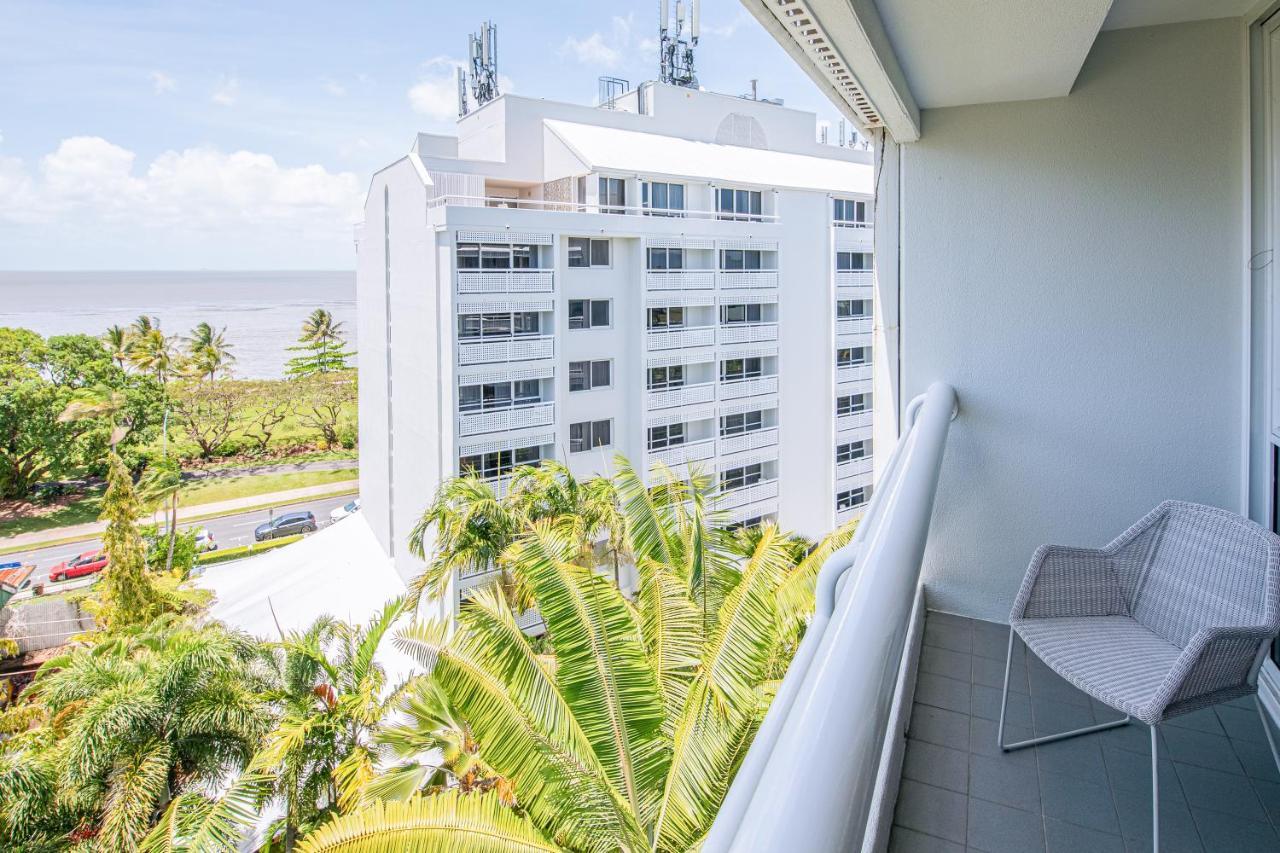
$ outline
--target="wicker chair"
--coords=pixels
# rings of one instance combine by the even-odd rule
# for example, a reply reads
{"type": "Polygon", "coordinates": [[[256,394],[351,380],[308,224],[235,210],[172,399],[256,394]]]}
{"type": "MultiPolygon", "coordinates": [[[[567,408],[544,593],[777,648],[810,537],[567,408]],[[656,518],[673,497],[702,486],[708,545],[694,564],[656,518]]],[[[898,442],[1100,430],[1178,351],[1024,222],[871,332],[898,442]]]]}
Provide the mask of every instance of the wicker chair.
{"type": "MultiPolygon", "coordinates": [[[[1000,749],[1008,751],[1125,725],[1135,718],[1151,727],[1154,850],[1159,844],[1157,733],[1159,724],[1172,717],[1238,697],[1256,693],[1257,676],[1270,644],[1280,630],[1280,539],[1252,522],[1224,510],[1183,502],[1165,501],[1102,550],[1041,545],[1034,554],[1013,608],[998,733],[1000,749]],[[1123,719],[1013,743],[1004,743],[1004,720],[1015,635],[1050,668],[1085,693],[1127,715],[1123,719]]],[[[1259,702],[1273,757],[1280,764],[1276,743],[1259,702]]]]}

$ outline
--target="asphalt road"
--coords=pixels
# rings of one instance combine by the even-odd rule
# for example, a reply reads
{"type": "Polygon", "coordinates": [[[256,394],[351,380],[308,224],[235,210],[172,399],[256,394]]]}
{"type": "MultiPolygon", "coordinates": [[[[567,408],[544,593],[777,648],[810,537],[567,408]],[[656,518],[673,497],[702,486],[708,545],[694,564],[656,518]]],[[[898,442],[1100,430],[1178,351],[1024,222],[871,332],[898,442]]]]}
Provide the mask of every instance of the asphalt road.
{"type": "MultiPolygon", "coordinates": [[[[221,549],[247,544],[253,541],[253,531],[256,526],[268,520],[270,516],[292,511],[311,510],[322,525],[328,520],[330,511],[352,500],[353,495],[314,499],[284,506],[225,516],[219,518],[186,523],[179,522],[179,529],[184,530],[190,527],[207,527],[221,549]]],[[[37,564],[31,578],[32,583],[47,581],[50,568],[70,558],[99,547],[100,539],[86,541],[0,556],[0,562],[18,561],[37,564]]]]}

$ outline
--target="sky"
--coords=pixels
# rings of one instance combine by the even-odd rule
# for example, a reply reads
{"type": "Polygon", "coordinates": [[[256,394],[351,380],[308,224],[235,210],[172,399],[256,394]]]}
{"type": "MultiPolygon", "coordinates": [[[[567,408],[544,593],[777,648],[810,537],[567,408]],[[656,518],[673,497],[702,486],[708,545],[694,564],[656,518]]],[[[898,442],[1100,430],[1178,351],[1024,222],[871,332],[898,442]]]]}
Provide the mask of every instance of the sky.
{"type": "MultiPolygon", "coordinates": [[[[353,269],[353,235],[370,173],[406,153],[416,131],[451,132],[456,112],[454,69],[465,54],[467,37],[487,16],[497,27],[501,91],[580,103],[594,103],[599,76],[608,74],[637,82],[656,77],[657,0],[531,3],[506,0],[458,4],[427,0],[414,3],[259,0],[255,2],[35,2],[0,0],[0,269],[353,269]]],[[[761,97],[779,97],[834,124],[837,111],[736,0],[704,0],[697,62],[701,85],[713,91],[742,95],[758,77],[761,97]]]]}

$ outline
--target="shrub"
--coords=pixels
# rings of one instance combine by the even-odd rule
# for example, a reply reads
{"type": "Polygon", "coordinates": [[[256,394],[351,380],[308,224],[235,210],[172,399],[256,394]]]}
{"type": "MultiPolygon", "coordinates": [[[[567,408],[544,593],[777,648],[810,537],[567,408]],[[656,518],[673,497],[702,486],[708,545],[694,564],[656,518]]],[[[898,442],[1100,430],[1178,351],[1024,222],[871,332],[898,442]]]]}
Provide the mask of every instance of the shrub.
{"type": "Polygon", "coordinates": [[[304,537],[300,534],[264,542],[204,553],[197,556],[196,561],[200,567],[243,558],[290,544],[304,537]]]}

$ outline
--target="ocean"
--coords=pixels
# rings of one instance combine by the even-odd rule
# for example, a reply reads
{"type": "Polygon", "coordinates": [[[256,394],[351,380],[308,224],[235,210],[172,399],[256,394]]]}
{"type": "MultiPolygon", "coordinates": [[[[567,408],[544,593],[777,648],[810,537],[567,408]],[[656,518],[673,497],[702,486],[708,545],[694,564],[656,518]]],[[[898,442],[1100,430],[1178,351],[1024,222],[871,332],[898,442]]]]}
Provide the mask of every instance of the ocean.
{"type": "Polygon", "coordinates": [[[156,317],[167,334],[185,335],[202,320],[217,328],[226,327],[226,337],[236,358],[233,374],[242,378],[279,378],[290,355],[286,349],[296,343],[304,319],[316,308],[327,308],[342,325],[350,349],[355,350],[355,275],[350,271],[244,272],[18,272],[0,271],[0,327],[25,327],[45,336],[75,333],[99,335],[110,325],[128,326],[140,313],[156,317]]]}

